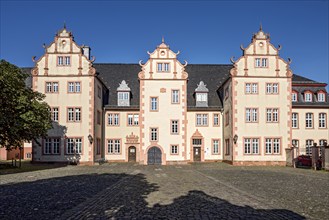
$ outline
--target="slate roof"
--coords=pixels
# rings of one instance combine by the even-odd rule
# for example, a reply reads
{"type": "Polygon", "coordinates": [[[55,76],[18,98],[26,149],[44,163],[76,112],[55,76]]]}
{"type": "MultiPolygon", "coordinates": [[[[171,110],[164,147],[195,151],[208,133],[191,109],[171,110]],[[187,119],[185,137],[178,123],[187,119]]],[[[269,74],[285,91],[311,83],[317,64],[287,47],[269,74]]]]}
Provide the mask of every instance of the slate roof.
{"type": "MultiPolygon", "coordinates": [[[[187,105],[189,109],[202,110],[209,110],[214,109],[218,110],[223,106],[217,91],[223,82],[227,80],[229,76],[229,72],[233,65],[231,65],[190,64],[186,66],[186,71],[189,75],[187,89],[188,90],[187,105]],[[208,97],[208,107],[195,107],[195,90],[200,81],[204,82],[209,90],[208,97]]],[[[131,89],[131,97],[130,108],[134,108],[139,107],[139,87],[138,74],[141,70],[141,67],[137,64],[93,64],[99,77],[109,89],[109,92],[107,97],[108,101],[105,104],[106,108],[112,109],[118,108],[117,103],[117,88],[123,79],[126,81],[131,89]]]]}
{"type": "MultiPolygon", "coordinates": [[[[218,110],[223,107],[222,101],[222,94],[223,94],[221,86],[228,80],[232,66],[228,64],[187,64],[185,71],[189,74],[187,88],[188,92],[187,96],[187,105],[189,111],[209,111],[218,110]],[[208,97],[208,107],[195,107],[195,90],[200,81],[203,81],[209,90],[208,97]]],[[[104,97],[104,105],[106,109],[121,110],[139,110],[139,85],[138,74],[141,70],[140,64],[123,64],[101,63],[94,63],[93,66],[95,67],[98,77],[104,84],[108,90],[104,97]],[[122,79],[126,81],[131,90],[131,94],[130,106],[121,107],[117,106],[117,89],[122,81],[122,79]]],[[[292,80],[293,83],[298,84],[323,84],[324,86],[293,86],[293,90],[298,92],[298,102],[292,102],[293,107],[329,107],[329,95],[327,93],[326,102],[317,102],[316,93],[320,90],[326,91],[325,87],[326,84],[315,81],[299,75],[294,74],[292,80]],[[304,90],[308,90],[313,92],[313,102],[304,102],[304,90]]],[[[31,88],[32,82],[31,72],[32,68],[28,67],[25,67],[21,70],[29,74],[29,76],[26,80],[26,85],[31,88]]]]}

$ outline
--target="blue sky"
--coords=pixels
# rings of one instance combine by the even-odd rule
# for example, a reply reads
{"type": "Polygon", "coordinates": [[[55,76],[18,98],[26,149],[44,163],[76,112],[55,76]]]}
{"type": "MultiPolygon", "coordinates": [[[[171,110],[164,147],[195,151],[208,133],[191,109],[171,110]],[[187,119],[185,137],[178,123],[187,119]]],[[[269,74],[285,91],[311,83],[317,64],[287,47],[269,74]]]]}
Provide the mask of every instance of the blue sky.
{"type": "Polygon", "coordinates": [[[329,8],[328,1],[178,1],[13,1],[1,0],[1,12],[0,57],[21,67],[33,66],[32,56],[40,57],[43,53],[42,43],[50,44],[53,40],[56,31],[63,27],[64,20],[68,29],[73,32],[76,42],[80,45],[84,44],[90,46],[97,63],[136,63],[141,59],[145,61],[148,57],[147,51],[153,51],[156,45],[160,44],[163,35],[173,51],[181,50],[180,60],[186,60],[190,63],[225,64],[230,63],[229,58],[234,55],[237,59],[241,55],[240,44],[247,46],[250,42],[253,33],[257,32],[261,22],[264,31],[270,34],[272,45],[282,44],[280,56],[286,60],[289,56],[293,61],[291,66],[294,73],[319,81],[328,83],[328,14],[329,8]]]}

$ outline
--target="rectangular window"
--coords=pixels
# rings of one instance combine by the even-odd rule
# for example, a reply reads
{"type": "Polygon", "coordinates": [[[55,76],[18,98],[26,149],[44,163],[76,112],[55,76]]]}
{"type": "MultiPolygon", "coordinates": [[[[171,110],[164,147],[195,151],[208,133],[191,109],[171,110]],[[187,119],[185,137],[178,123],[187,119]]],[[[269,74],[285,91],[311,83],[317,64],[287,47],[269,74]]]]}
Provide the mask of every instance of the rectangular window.
{"type": "Polygon", "coordinates": [[[280,150],[281,146],[280,139],[278,138],[266,138],[265,141],[265,154],[280,154],[280,150]]]}
{"type": "Polygon", "coordinates": [[[133,114],[128,114],[127,118],[128,122],[129,127],[130,126],[133,126],[133,114]]]}
{"type": "Polygon", "coordinates": [[[60,138],[48,138],[44,139],[44,154],[59,154],[60,150],[60,138]]]}
{"type": "Polygon", "coordinates": [[[244,154],[259,154],[259,139],[257,138],[244,138],[244,154]]]}
{"type": "Polygon", "coordinates": [[[219,126],[219,114],[213,114],[213,126],[219,126]]]}
{"type": "Polygon", "coordinates": [[[158,98],[156,97],[151,97],[151,111],[157,111],[158,109],[158,98]]]}
{"type": "Polygon", "coordinates": [[[268,59],[266,58],[255,58],[255,67],[267,67],[268,65],[268,59]]]}
{"type": "Polygon", "coordinates": [[[245,86],[245,92],[246,94],[250,94],[251,92],[251,83],[246,83],[245,86]]]}
{"type": "Polygon", "coordinates": [[[119,113],[109,113],[108,116],[108,125],[113,126],[119,126],[119,120],[120,116],[119,118],[119,113]]]}
{"type": "Polygon", "coordinates": [[[317,96],[318,102],[325,102],[325,93],[318,93],[317,96]]]}
{"type": "Polygon", "coordinates": [[[66,143],[66,153],[69,154],[81,154],[82,152],[82,138],[67,138],[66,143]]]}
{"type": "Polygon", "coordinates": [[[246,122],[257,122],[258,120],[258,109],[254,108],[248,108],[247,107],[245,116],[246,118],[246,122]]]}
{"type": "Polygon", "coordinates": [[[295,139],[293,139],[292,142],[293,147],[299,148],[299,140],[295,139]]]}
{"type": "Polygon", "coordinates": [[[277,83],[266,83],[266,94],[278,94],[279,92],[279,84],[277,83]]]}
{"type": "Polygon", "coordinates": [[[312,102],[312,93],[308,92],[309,93],[305,93],[305,102],[312,102]]]}
{"type": "Polygon", "coordinates": [[[57,58],[57,62],[58,66],[69,66],[71,64],[70,60],[70,56],[58,56],[57,58]]]}
{"type": "Polygon", "coordinates": [[[57,85],[59,85],[58,82],[46,82],[46,91],[44,92],[49,93],[58,93],[59,86],[57,85]]]}
{"type": "Polygon", "coordinates": [[[319,128],[326,128],[326,113],[319,113],[319,128]]]}
{"type": "Polygon", "coordinates": [[[171,120],[171,134],[178,134],[179,133],[178,128],[178,122],[179,124],[178,120],[171,120]]]}
{"type": "Polygon", "coordinates": [[[68,93],[80,93],[81,91],[81,83],[79,82],[68,82],[68,93]]]}
{"type": "Polygon", "coordinates": [[[245,93],[248,94],[257,94],[258,92],[258,83],[246,83],[245,86],[245,93]]]}
{"type": "Polygon", "coordinates": [[[81,120],[81,108],[75,108],[75,122],[80,122],[81,120]]]}
{"type": "Polygon", "coordinates": [[[59,66],[62,66],[64,64],[63,57],[64,56],[58,56],[57,60],[59,61],[57,62],[59,66]]]}
{"type": "Polygon", "coordinates": [[[297,93],[293,92],[295,93],[292,93],[292,102],[297,102],[297,93]]]}
{"type": "Polygon", "coordinates": [[[68,108],[68,121],[70,122],[74,122],[74,108],[68,108]]]}
{"type": "Polygon", "coordinates": [[[265,154],[272,154],[272,139],[268,138],[266,138],[265,141],[265,154]]]}
{"type": "Polygon", "coordinates": [[[292,113],[292,128],[298,128],[298,113],[292,113]]]}
{"type": "Polygon", "coordinates": [[[157,63],[157,72],[169,72],[170,70],[170,64],[168,63],[157,63]]]}
{"type": "Polygon", "coordinates": [[[52,140],[51,138],[47,138],[46,140],[45,138],[44,153],[45,154],[51,154],[52,140]]]}
{"type": "Polygon", "coordinates": [[[151,141],[158,141],[158,129],[156,128],[150,128],[150,133],[151,131],[150,137],[151,141]]]}
{"type": "Polygon", "coordinates": [[[167,72],[169,71],[169,63],[164,63],[164,71],[167,72]]]}
{"type": "Polygon", "coordinates": [[[256,83],[252,83],[252,91],[250,91],[254,94],[258,93],[258,84],[256,83]]]}
{"type": "Polygon", "coordinates": [[[171,145],[171,154],[178,154],[178,146],[176,145],[171,145]]]}
{"type": "Polygon", "coordinates": [[[261,59],[259,58],[255,58],[255,66],[257,67],[261,67],[261,59]]]}
{"type": "Polygon", "coordinates": [[[51,117],[53,121],[58,122],[59,118],[59,108],[57,107],[52,107],[51,110],[51,117]]]}
{"type": "Polygon", "coordinates": [[[269,122],[278,122],[278,118],[279,110],[276,108],[270,108],[272,109],[267,109],[266,112],[266,121],[269,122]]]}
{"type": "Polygon", "coordinates": [[[172,90],[172,103],[176,103],[174,104],[179,103],[179,90],[172,90]]]}
{"type": "Polygon", "coordinates": [[[306,128],[313,128],[313,113],[306,113],[306,118],[305,116],[306,122],[306,128]]]}
{"type": "Polygon", "coordinates": [[[101,115],[100,111],[97,111],[97,124],[101,125],[99,124],[101,124],[101,115]]]}
{"type": "Polygon", "coordinates": [[[207,102],[207,98],[208,94],[206,93],[197,93],[196,96],[196,101],[199,102],[207,102]]]}
{"type": "Polygon", "coordinates": [[[67,56],[65,58],[65,65],[69,66],[70,64],[70,58],[71,57],[67,56]]]}
{"type": "Polygon", "coordinates": [[[212,153],[215,154],[219,154],[219,140],[217,139],[215,140],[213,140],[213,144],[212,153]]]}
{"type": "Polygon", "coordinates": [[[96,154],[99,155],[101,154],[101,141],[98,137],[96,140],[96,154]]]}
{"type": "Polygon", "coordinates": [[[121,141],[118,139],[109,139],[108,142],[108,153],[111,154],[120,154],[121,150],[121,141]]]}
{"type": "Polygon", "coordinates": [[[202,139],[192,139],[192,142],[193,146],[201,146],[202,144],[202,139]]]}
{"type": "Polygon", "coordinates": [[[162,63],[158,63],[157,66],[157,70],[158,72],[162,72],[162,63]]]}
{"type": "Polygon", "coordinates": [[[306,155],[312,156],[310,155],[312,155],[312,151],[311,147],[313,146],[314,142],[313,140],[309,139],[307,140],[306,141],[306,155]]]}
{"type": "Polygon", "coordinates": [[[208,114],[196,114],[196,125],[199,126],[207,126],[208,124],[208,114]]]}
{"type": "Polygon", "coordinates": [[[226,139],[225,142],[225,155],[230,155],[230,143],[229,139],[226,139]]]}

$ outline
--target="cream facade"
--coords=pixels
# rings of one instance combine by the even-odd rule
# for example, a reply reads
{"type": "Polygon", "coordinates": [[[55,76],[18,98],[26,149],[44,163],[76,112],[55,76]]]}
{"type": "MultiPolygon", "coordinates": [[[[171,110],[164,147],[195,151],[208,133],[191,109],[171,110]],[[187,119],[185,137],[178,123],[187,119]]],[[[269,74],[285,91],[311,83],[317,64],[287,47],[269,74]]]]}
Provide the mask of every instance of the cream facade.
{"type": "Polygon", "coordinates": [[[51,107],[54,128],[48,132],[48,137],[33,144],[33,160],[58,162],[77,161],[81,163],[93,163],[100,160],[106,160],[110,162],[137,162],[141,164],[176,164],[194,162],[204,162],[225,161],[237,165],[285,165],[286,161],[285,149],[296,145],[298,139],[301,148],[300,153],[309,153],[301,149],[306,140],[325,141],[329,139],[327,123],[329,111],[328,97],[324,83],[318,83],[293,74],[289,66],[290,60],[286,61],[279,57],[280,47],[276,48],[270,42],[269,36],[261,29],[253,36],[251,44],[242,49],[242,56],[235,61],[231,59],[233,65],[204,65],[181,63],[178,59],[179,51],[174,53],[164,41],[152,52],[148,52],[149,58],[144,64],[141,60],[138,64],[97,64],[90,57],[90,47],[76,45],[71,33],[64,27],[55,37],[54,42],[45,48],[45,54],[35,62],[35,66],[32,70],[32,89],[46,94],[46,101],[51,107]],[[295,97],[294,92],[303,96],[308,92],[312,93],[313,101],[320,101],[317,108],[292,101],[295,97]],[[304,128],[305,114],[313,112],[313,129],[304,128]],[[300,127],[296,127],[292,119],[293,113],[298,113],[300,127]],[[309,88],[309,84],[315,88],[302,91],[298,88],[309,88]],[[321,117],[321,127],[317,125],[321,117]]]}

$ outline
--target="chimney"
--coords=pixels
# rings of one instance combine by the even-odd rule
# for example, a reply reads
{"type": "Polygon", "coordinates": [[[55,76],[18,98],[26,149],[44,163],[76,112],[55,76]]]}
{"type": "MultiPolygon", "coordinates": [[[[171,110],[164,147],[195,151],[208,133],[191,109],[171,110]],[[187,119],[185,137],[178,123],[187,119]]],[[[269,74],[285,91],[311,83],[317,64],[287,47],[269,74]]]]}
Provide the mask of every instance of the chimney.
{"type": "Polygon", "coordinates": [[[90,60],[90,50],[91,50],[89,46],[83,46],[82,49],[83,54],[90,60]]]}

